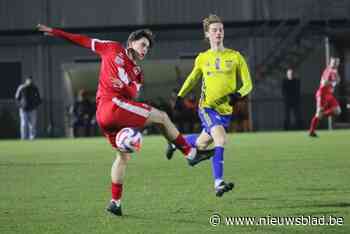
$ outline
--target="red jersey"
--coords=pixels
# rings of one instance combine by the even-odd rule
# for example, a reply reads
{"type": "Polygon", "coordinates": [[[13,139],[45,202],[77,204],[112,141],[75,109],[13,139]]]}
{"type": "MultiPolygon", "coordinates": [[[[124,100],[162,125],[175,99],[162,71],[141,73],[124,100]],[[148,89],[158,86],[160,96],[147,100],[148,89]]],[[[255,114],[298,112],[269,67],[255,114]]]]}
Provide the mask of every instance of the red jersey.
{"type": "Polygon", "coordinates": [[[136,98],[143,82],[143,74],[141,68],[134,63],[128,56],[125,48],[119,42],[93,39],[83,35],[68,33],[58,29],[53,29],[53,35],[64,38],[84,47],[89,48],[100,56],[102,61],[101,62],[98,88],[96,98],[97,105],[105,99],[110,101],[113,97],[117,97],[121,99],[132,99],[136,98]]]}
{"type": "Polygon", "coordinates": [[[318,91],[319,94],[332,94],[334,90],[334,87],[337,81],[337,70],[333,68],[327,67],[323,72],[321,79],[320,84],[318,91]]]}

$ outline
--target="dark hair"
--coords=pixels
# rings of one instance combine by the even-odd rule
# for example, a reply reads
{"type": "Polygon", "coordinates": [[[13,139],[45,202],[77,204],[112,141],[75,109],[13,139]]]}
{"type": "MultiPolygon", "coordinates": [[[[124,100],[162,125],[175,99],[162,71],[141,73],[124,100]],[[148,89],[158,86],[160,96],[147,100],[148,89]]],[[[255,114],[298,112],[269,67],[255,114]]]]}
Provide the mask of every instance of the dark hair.
{"type": "Polygon", "coordinates": [[[138,40],[142,38],[143,37],[147,38],[150,44],[150,47],[151,49],[154,43],[154,37],[152,31],[148,29],[138,29],[140,30],[133,31],[129,36],[127,41],[128,45],[130,42],[138,40]]]}

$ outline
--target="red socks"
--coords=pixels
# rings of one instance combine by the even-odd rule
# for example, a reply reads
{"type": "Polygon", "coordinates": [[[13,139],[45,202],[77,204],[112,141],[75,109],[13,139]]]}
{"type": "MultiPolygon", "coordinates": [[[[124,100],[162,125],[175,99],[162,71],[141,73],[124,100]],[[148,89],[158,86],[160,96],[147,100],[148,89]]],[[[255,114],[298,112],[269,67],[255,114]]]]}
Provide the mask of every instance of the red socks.
{"type": "Polygon", "coordinates": [[[319,118],[315,116],[314,116],[311,122],[311,124],[309,132],[312,133],[314,132],[317,127],[319,120],[319,118]]]}
{"type": "Polygon", "coordinates": [[[113,200],[117,200],[121,199],[122,195],[123,188],[123,184],[113,183],[112,184],[111,188],[112,198],[113,200]]]}
{"type": "MultiPolygon", "coordinates": [[[[320,119],[318,117],[314,116],[311,122],[310,128],[309,132],[312,133],[314,132],[317,127],[318,124],[320,119]]],[[[332,115],[333,115],[334,111],[334,108],[328,108],[330,109],[326,109],[323,113],[324,117],[328,117],[332,115]]]]}
{"type": "Polygon", "coordinates": [[[186,140],[183,136],[182,134],[179,134],[175,140],[173,142],[178,149],[184,154],[186,155],[190,153],[191,149],[191,146],[186,140]]]}

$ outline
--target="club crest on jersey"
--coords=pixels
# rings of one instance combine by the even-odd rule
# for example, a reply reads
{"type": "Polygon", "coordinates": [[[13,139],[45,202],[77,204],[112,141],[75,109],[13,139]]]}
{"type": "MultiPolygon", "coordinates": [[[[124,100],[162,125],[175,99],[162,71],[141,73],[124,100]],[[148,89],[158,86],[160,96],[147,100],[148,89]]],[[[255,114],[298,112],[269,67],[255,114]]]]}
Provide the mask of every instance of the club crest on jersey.
{"type": "Polygon", "coordinates": [[[122,59],[120,55],[117,55],[114,61],[115,61],[116,64],[119,65],[123,66],[124,64],[124,60],[122,59]]]}
{"type": "Polygon", "coordinates": [[[232,60],[227,60],[226,59],[225,64],[228,69],[231,69],[233,67],[234,63],[234,61],[232,60]]]}
{"type": "Polygon", "coordinates": [[[133,71],[136,76],[140,74],[141,72],[141,67],[139,66],[135,66],[134,68],[133,66],[133,71]]]}

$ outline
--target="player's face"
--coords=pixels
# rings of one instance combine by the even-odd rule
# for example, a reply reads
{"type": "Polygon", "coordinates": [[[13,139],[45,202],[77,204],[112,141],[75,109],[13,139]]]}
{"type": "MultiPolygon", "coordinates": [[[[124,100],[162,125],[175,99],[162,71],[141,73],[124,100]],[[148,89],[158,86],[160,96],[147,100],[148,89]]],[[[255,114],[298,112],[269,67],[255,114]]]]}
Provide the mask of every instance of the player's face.
{"type": "Polygon", "coordinates": [[[131,46],[134,51],[136,51],[137,55],[139,60],[143,60],[147,53],[148,53],[150,45],[150,43],[148,39],[144,37],[143,37],[138,40],[133,41],[131,42],[131,46]]]}
{"type": "Polygon", "coordinates": [[[338,67],[340,63],[340,59],[339,58],[331,57],[330,60],[329,64],[331,68],[338,68],[338,67]]]}
{"type": "Polygon", "coordinates": [[[340,60],[341,59],[337,58],[335,60],[335,67],[338,68],[340,64],[340,60]]]}
{"type": "Polygon", "coordinates": [[[206,36],[212,44],[213,43],[218,44],[223,43],[224,35],[224,27],[222,23],[213,23],[209,25],[208,32],[206,32],[206,36]]]}
{"type": "Polygon", "coordinates": [[[32,80],[27,78],[25,81],[26,84],[28,85],[32,83],[32,80]]]}

